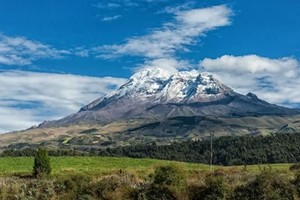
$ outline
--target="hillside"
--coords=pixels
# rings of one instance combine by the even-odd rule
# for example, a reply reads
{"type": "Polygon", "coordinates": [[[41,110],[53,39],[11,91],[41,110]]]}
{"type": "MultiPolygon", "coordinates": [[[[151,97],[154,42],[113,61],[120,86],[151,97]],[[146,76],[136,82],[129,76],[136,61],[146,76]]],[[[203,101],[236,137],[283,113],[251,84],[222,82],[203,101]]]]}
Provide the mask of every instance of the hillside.
{"type": "Polygon", "coordinates": [[[169,144],[175,141],[200,140],[207,138],[211,132],[216,137],[230,135],[266,135],[279,132],[284,133],[300,132],[300,126],[297,122],[300,116],[295,116],[271,116],[249,117],[216,118],[200,117],[178,117],[167,119],[162,121],[148,120],[137,120],[117,121],[106,125],[94,124],[71,125],[63,127],[35,128],[23,131],[4,134],[0,135],[0,149],[10,145],[12,145],[8,148],[25,148],[29,146],[42,144],[44,146],[48,146],[53,148],[62,147],[86,147],[84,146],[100,148],[122,146],[126,145],[147,144],[154,142],[158,144],[169,144]]]}

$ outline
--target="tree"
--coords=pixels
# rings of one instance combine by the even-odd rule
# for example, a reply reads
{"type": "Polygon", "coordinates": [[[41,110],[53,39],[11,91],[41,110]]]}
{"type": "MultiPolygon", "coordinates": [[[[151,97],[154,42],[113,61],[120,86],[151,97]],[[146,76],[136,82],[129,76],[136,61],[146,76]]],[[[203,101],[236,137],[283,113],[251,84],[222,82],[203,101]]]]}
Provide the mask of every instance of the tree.
{"type": "Polygon", "coordinates": [[[50,175],[51,171],[50,158],[48,155],[47,150],[43,149],[38,149],[38,151],[37,151],[34,159],[33,176],[39,178],[39,177],[43,177],[49,175],[50,175]]]}

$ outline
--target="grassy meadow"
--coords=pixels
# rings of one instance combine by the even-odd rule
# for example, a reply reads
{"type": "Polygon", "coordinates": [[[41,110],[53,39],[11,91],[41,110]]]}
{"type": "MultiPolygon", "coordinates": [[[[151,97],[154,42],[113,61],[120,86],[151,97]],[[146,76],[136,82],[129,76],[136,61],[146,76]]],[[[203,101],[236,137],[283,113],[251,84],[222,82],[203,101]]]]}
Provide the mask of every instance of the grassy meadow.
{"type": "MultiPolygon", "coordinates": [[[[171,164],[172,163],[180,166],[183,170],[188,171],[211,171],[210,165],[202,164],[169,161],[162,160],[148,159],[122,158],[114,157],[51,157],[52,174],[61,176],[71,174],[77,174],[94,175],[99,176],[111,173],[117,171],[121,169],[128,172],[134,172],[139,175],[147,174],[150,173],[158,166],[171,164]]],[[[32,173],[33,161],[34,159],[31,157],[4,157],[0,159],[0,176],[8,176],[22,174],[24,175],[32,173]]],[[[242,170],[246,170],[249,172],[258,173],[264,168],[270,168],[284,172],[288,173],[291,164],[273,164],[269,165],[258,165],[238,166],[225,167],[219,166],[213,166],[213,170],[220,169],[227,171],[242,170]]]]}
{"type": "MultiPolygon", "coordinates": [[[[180,165],[183,169],[188,170],[210,170],[210,166],[203,164],[198,164],[178,162],[160,160],[148,159],[121,158],[113,157],[82,157],[51,157],[52,174],[57,175],[80,174],[101,176],[110,173],[117,171],[121,169],[125,171],[138,173],[139,174],[147,173],[153,171],[157,166],[170,164],[172,163],[180,165]]],[[[8,176],[16,174],[30,174],[32,171],[33,163],[34,159],[31,157],[4,157],[0,159],[0,176],[8,176]]]]}

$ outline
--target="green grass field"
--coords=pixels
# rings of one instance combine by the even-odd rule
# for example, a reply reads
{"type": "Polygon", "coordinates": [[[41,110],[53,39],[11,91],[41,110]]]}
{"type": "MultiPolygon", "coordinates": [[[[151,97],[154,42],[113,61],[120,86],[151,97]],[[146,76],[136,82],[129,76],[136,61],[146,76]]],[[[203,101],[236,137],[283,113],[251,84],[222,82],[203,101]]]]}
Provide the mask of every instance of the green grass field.
{"type": "MultiPolygon", "coordinates": [[[[134,172],[140,175],[148,174],[154,170],[156,166],[169,164],[174,163],[180,165],[184,170],[191,171],[210,171],[210,166],[203,164],[199,164],[178,162],[148,159],[119,158],[111,157],[51,157],[52,174],[55,175],[62,176],[72,174],[100,175],[107,174],[121,169],[130,172],[134,172]]],[[[33,158],[25,157],[6,157],[4,158],[0,158],[0,176],[22,175],[26,175],[31,173],[33,166],[33,158]]],[[[271,165],[260,165],[262,166],[255,165],[247,166],[247,171],[255,173],[260,171],[260,169],[271,167],[272,169],[279,170],[285,172],[289,171],[290,164],[273,164],[271,165]]],[[[220,168],[224,170],[240,170],[244,169],[244,166],[223,167],[219,166],[213,166],[213,169],[216,169],[220,168]]]]}

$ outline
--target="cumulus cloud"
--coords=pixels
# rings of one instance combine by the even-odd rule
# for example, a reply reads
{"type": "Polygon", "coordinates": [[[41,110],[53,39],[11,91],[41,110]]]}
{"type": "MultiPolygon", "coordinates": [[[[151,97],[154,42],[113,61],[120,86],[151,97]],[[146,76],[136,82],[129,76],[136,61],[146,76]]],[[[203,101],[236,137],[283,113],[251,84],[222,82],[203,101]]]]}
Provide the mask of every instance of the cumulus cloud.
{"type": "Polygon", "coordinates": [[[103,9],[112,8],[110,9],[114,8],[118,8],[121,7],[121,4],[112,2],[108,3],[103,3],[101,2],[94,5],[94,6],[98,8],[103,9]]]}
{"type": "MultiPolygon", "coordinates": [[[[100,9],[117,9],[123,7],[121,8],[128,7],[134,7],[139,6],[140,1],[126,0],[113,0],[108,2],[103,1],[98,3],[93,6],[96,7],[100,9]]],[[[146,0],[145,2],[151,2],[150,0],[146,0]]]]}
{"type": "Polygon", "coordinates": [[[70,51],[64,50],[55,49],[49,45],[36,41],[30,40],[24,37],[11,37],[0,34],[0,64],[7,65],[27,65],[31,64],[35,60],[48,58],[57,59],[61,58],[65,55],[70,54],[70,51]]]}
{"type": "Polygon", "coordinates": [[[92,6],[102,9],[116,9],[122,7],[136,7],[140,5],[142,3],[155,3],[166,2],[170,0],[115,0],[105,1],[103,0],[98,3],[92,6]]]}
{"type": "Polygon", "coordinates": [[[92,77],[63,74],[40,73],[20,71],[6,71],[0,73],[0,132],[6,132],[14,130],[24,129],[40,123],[45,120],[57,119],[71,113],[78,111],[80,107],[105,94],[110,92],[124,83],[127,79],[108,77],[92,77]]]}
{"type": "Polygon", "coordinates": [[[140,65],[136,68],[134,69],[137,71],[149,68],[159,68],[175,73],[179,70],[187,69],[192,68],[192,66],[188,61],[182,60],[177,60],[173,58],[161,58],[159,59],[149,60],[144,63],[140,65]]]}
{"type": "Polygon", "coordinates": [[[243,73],[248,72],[257,74],[258,73],[284,73],[285,76],[289,77],[296,76],[295,72],[296,72],[299,65],[297,60],[290,57],[286,57],[277,59],[272,59],[264,57],[260,57],[256,55],[236,56],[229,55],[225,55],[217,59],[213,59],[205,58],[201,63],[202,66],[210,70],[215,70],[213,71],[219,70],[226,69],[226,71],[232,71],[238,73],[243,73]]]}
{"type": "Polygon", "coordinates": [[[195,2],[191,1],[189,1],[185,3],[177,6],[169,6],[165,7],[161,12],[158,13],[176,13],[183,10],[191,9],[195,4],[195,2]]]}
{"type": "Polygon", "coordinates": [[[229,55],[225,55],[217,59],[206,58],[200,62],[200,66],[206,70],[214,73],[216,77],[239,92],[245,94],[249,92],[254,92],[261,98],[270,102],[283,105],[292,105],[300,102],[300,92],[299,88],[300,80],[300,62],[294,58],[290,57],[286,57],[274,59],[255,55],[235,56],[229,55]]]}
{"type": "Polygon", "coordinates": [[[169,57],[179,50],[186,50],[186,45],[190,45],[194,44],[197,37],[202,36],[208,31],[231,24],[230,17],[232,13],[231,9],[224,5],[206,8],[194,9],[176,12],[174,18],[174,22],[165,23],[162,28],[153,30],[150,34],[138,37],[129,38],[124,44],[116,45],[108,45],[102,46],[97,49],[101,53],[100,56],[104,58],[110,58],[127,55],[134,55],[149,58],[162,58],[169,57]]]}
{"type": "MultiPolygon", "coordinates": [[[[219,6],[216,6],[205,8],[182,10],[185,6],[175,9],[168,9],[168,12],[172,12],[174,16],[172,21],[163,24],[161,28],[158,28],[151,31],[146,35],[129,38],[122,44],[106,45],[93,48],[93,52],[100,58],[108,59],[112,59],[123,56],[138,56],[145,59],[144,67],[148,67],[151,64],[156,63],[163,66],[166,61],[170,61],[178,63],[182,63],[187,61],[181,61],[176,58],[176,53],[180,51],[188,51],[187,46],[196,44],[199,38],[204,36],[207,32],[220,27],[226,26],[231,24],[230,18],[232,14],[232,10],[224,4],[219,6]]],[[[172,64],[174,66],[181,66],[172,64]]],[[[141,68],[144,65],[140,65],[141,68]]]]}

